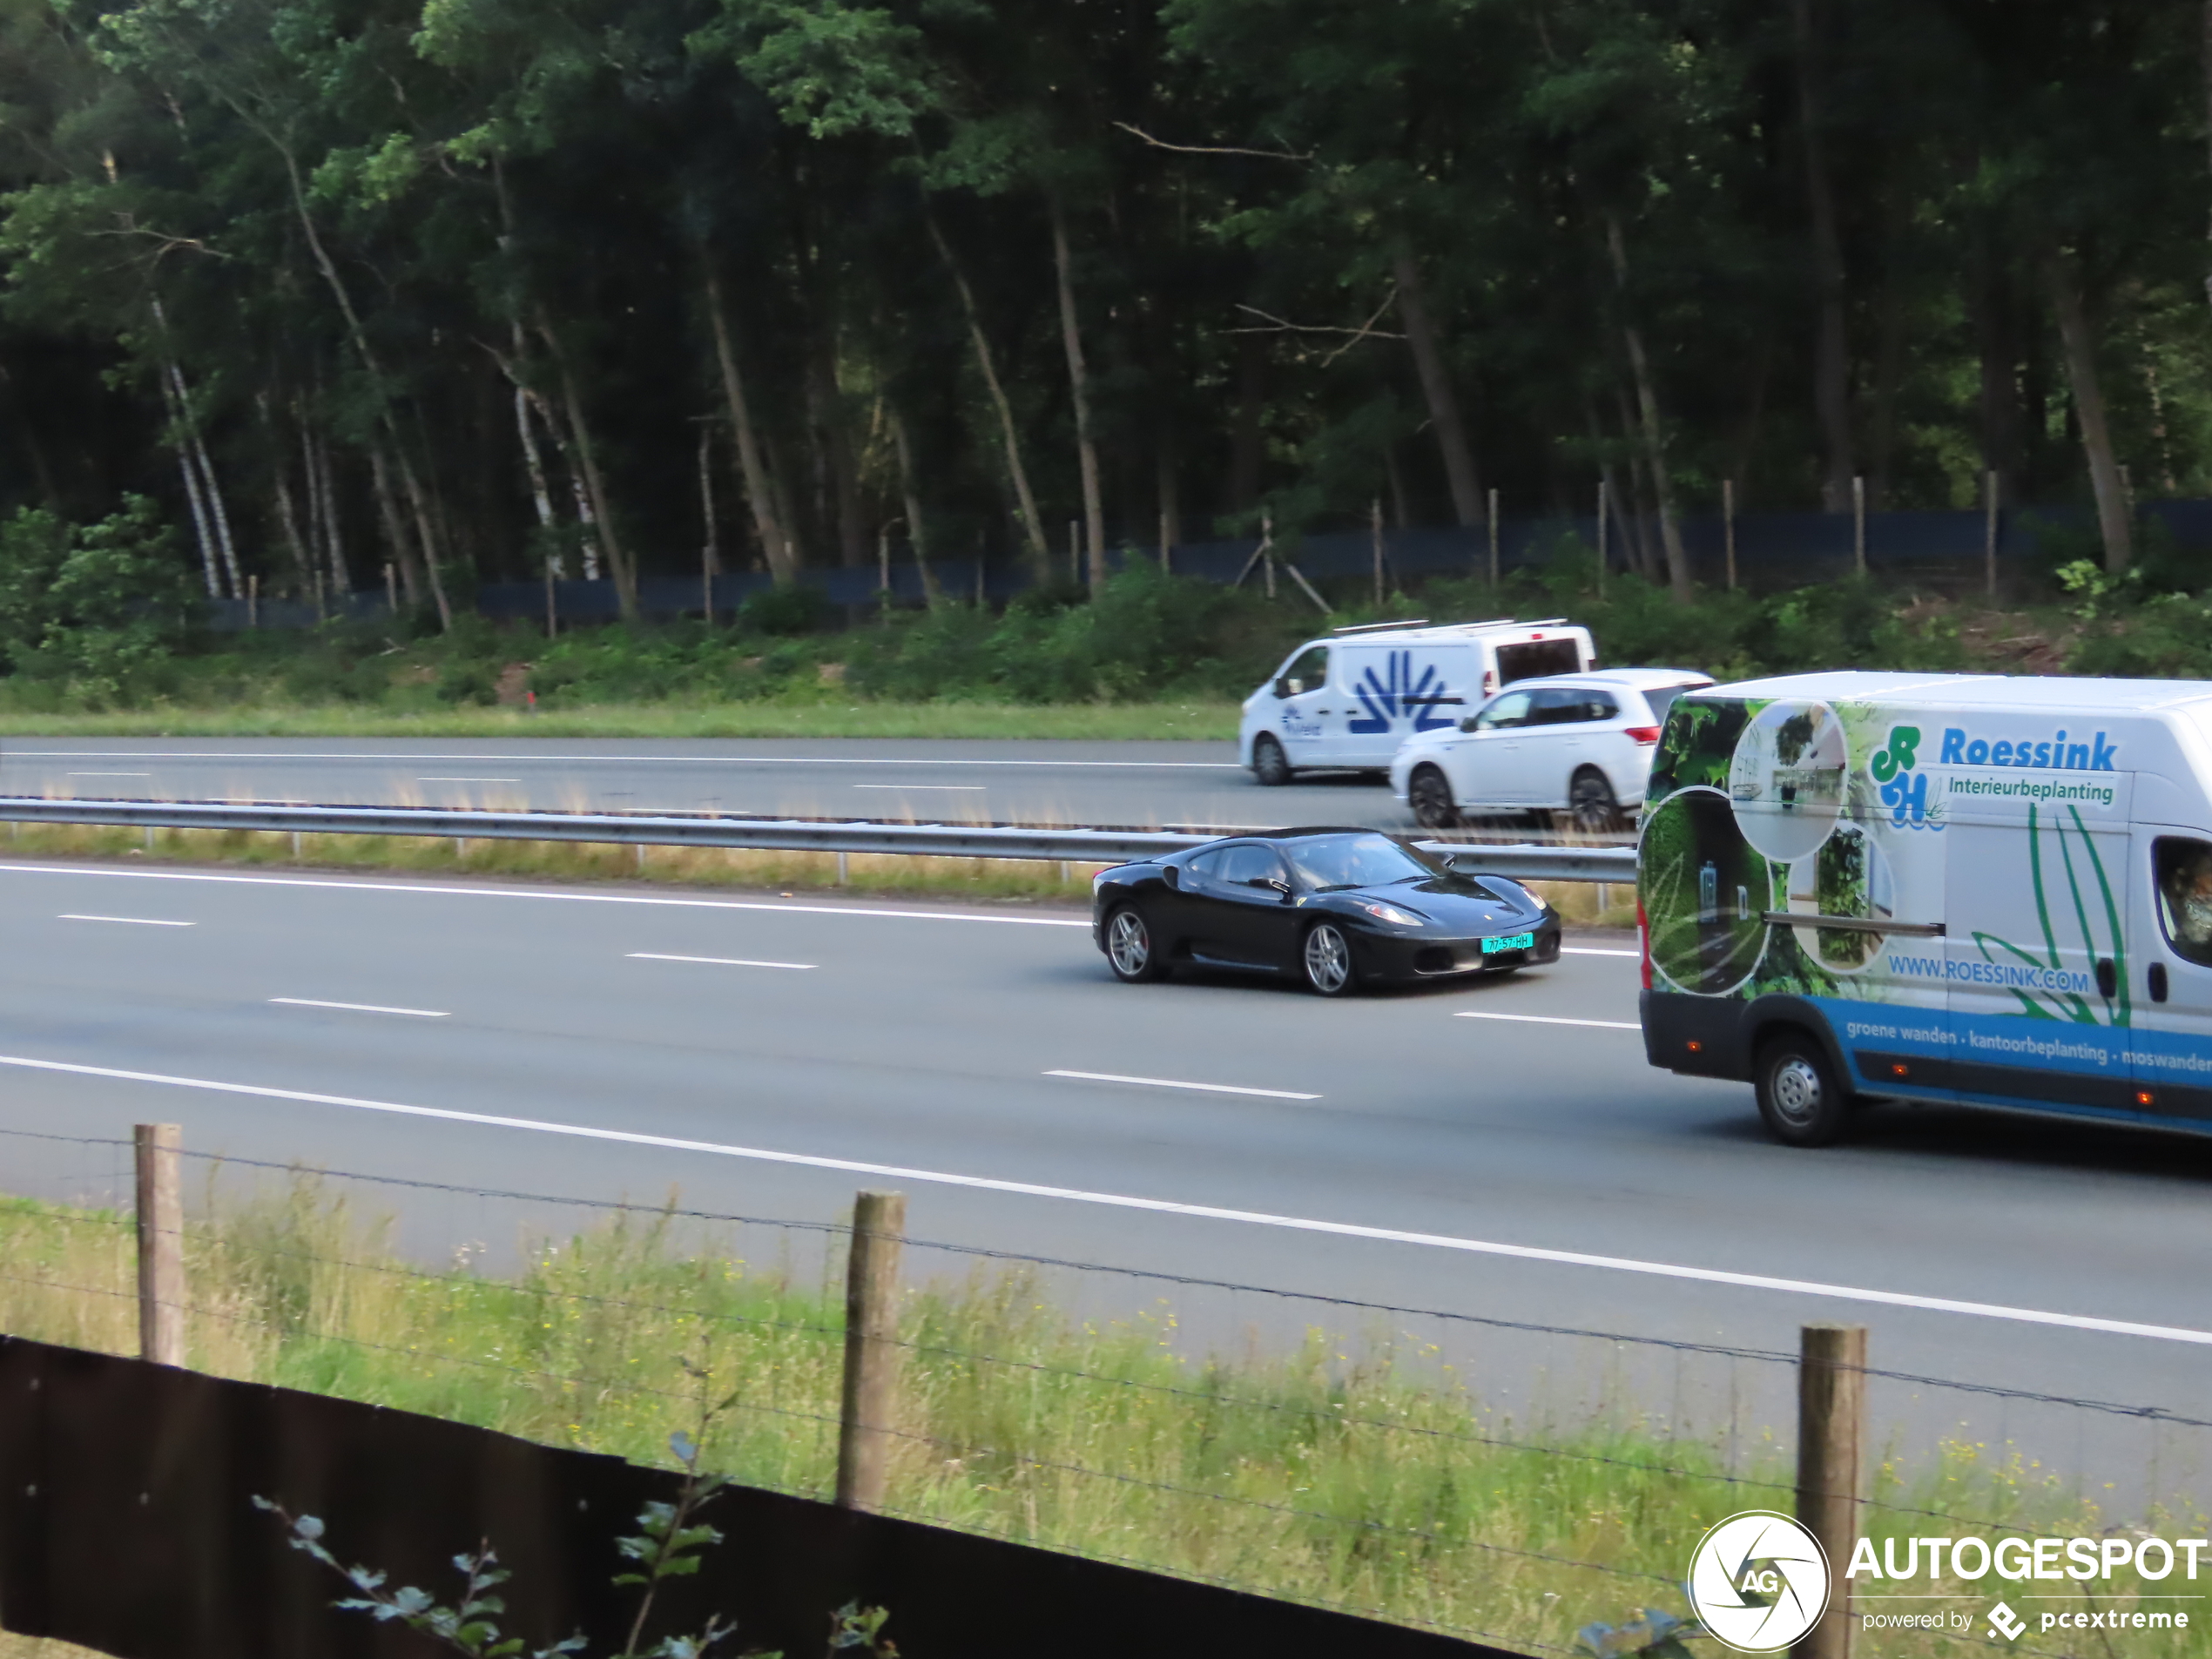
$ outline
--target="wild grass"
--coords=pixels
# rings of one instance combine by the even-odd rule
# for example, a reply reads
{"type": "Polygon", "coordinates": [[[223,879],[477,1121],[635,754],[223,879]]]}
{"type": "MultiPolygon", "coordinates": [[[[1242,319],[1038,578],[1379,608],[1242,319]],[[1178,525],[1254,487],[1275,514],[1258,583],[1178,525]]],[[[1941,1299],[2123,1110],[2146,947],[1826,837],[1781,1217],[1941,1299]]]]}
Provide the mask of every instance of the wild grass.
{"type": "Polygon", "coordinates": [[[478,706],[395,711],[363,705],[280,701],[196,705],[182,703],[104,711],[42,711],[0,706],[0,737],[234,737],[631,738],[909,738],[1053,740],[1235,739],[1240,710],[1231,700],[1024,705],[941,701],[611,703],[527,712],[512,707],[478,706]]]}
{"type": "MultiPolygon", "coordinates": [[[[1716,1520],[1743,1507],[1789,1507],[1786,1436],[1696,1437],[1620,1401],[1595,1419],[1517,1420],[1487,1406],[1471,1379],[1407,1332],[1314,1328],[1286,1348],[1211,1352],[1190,1339],[1167,1301],[1079,1323],[1027,1269],[993,1266],[907,1288],[892,1507],[934,1522],[1448,1629],[1533,1651],[1571,1649],[1578,1628],[1649,1605],[1683,1612],[1679,1581],[1696,1541],[1716,1520]]],[[[187,1228],[190,1363],[210,1372],[425,1412],[545,1441],[661,1463],[672,1429],[702,1434],[708,1463],[747,1483],[820,1496],[832,1481],[843,1314],[833,1258],[801,1271],[680,1228],[671,1215],[631,1212],[567,1237],[523,1239],[513,1272],[415,1264],[395,1251],[390,1226],[320,1178],[302,1174],[255,1196],[209,1204],[187,1228]]],[[[121,1353],[132,1350],[132,1244],[125,1217],[16,1199],[0,1204],[0,1331],[121,1353]]],[[[1934,1515],[1870,1511],[1876,1536],[1982,1532],[1985,1523],[2094,1534],[2124,1518],[2202,1535],[2202,1516],[2114,1518],[1999,1447],[1960,1444],[1876,1473],[1874,1497],[1934,1515]]],[[[1966,1637],[1867,1631],[1861,1651],[1917,1656],[1980,1644],[1979,1627],[1966,1637]]],[[[2129,1653],[2198,1654],[2208,1644],[2196,1632],[2129,1632],[2129,1653]]],[[[1977,1605],[1994,1600],[1986,1585],[1948,1586],[1977,1605]]]]}
{"type": "MultiPolygon", "coordinates": [[[[0,835],[0,858],[80,859],[246,868],[277,867],[344,872],[388,871],[421,874],[580,882],[636,882],[713,890],[825,893],[1088,906],[1095,863],[865,854],[849,854],[841,870],[836,853],[607,845],[466,839],[303,833],[296,840],[287,833],[163,829],[152,832],[105,826],[10,823],[0,835]]],[[[1571,925],[1618,927],[1634,924],[1634,891],[1627,884],[1534,883],[1571,925]]]]}

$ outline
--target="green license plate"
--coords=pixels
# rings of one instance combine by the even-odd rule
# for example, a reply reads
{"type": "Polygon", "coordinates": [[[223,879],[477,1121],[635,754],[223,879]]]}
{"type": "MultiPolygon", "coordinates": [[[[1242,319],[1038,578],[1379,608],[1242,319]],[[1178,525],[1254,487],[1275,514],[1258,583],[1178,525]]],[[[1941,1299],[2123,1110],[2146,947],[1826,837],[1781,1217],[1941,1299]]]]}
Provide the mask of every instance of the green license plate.
{"type": "Polygon", "coordinates": [[[1532,931],[1514,935],[1486,938],[1480,941],[1483,954],[1488,954],[1533,948],[1535,936],[1532,931]]]}

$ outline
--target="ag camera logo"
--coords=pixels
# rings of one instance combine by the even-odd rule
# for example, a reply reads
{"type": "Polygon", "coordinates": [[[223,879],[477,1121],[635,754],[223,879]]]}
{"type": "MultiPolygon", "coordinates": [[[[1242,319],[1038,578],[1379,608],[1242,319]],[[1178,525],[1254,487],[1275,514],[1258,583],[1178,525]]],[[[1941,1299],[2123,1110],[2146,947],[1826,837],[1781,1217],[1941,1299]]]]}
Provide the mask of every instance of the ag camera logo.
{"type": "Polygon", "coordinates": [[[1791,1646],[1814,1628],[1826,1609],[1831,1582],[1826,1556],[1817,1537],[1792,1518],[1770,1511],[1743,1512],[1721,1521],[1705,1534],[1694,1554],[1686,1588],[1692,1606],[1705,1630],[1727,1647],[1746,1653],[1768,1653],[1791,1646]]]}

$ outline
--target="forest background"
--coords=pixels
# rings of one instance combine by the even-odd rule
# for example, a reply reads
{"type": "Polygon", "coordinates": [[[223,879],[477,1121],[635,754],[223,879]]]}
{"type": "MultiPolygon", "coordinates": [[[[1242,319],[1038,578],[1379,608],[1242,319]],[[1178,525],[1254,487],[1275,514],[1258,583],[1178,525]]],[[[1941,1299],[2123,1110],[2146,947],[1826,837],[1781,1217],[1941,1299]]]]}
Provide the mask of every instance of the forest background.
{"type": "MultiPolygon", "coordinates": [[[[826,654],[774,644],[816,621],[802,602],[755,608],[753,638],[717,656],[632,633],[623,658],[704,694],[813,685],[857,690],[1042,699],[1234,692],[1305,619],[1134,577],[1118,610],[1155,635],[1096,669],[1110,548],[1367,525],[1483,525],[1491,513],[1586,515],[1601,482],[1629,533],[1615,546],[1651,598],[1610,597],[1607,654],[1786,668],[1830,660],[1981,661],[2007,639],[2029,665],[2196,672],[2198,559],[2141,543],[2138,500],[2212,494],[2212,3],[2047,0],[0,0],[0,638],[18,703],[179,697],[193,596],[328,596],[393,583],[444,654],[370,672],[356,691],[487,701],[507,656],[469,617],[479,581],[603,576],[633,615],[640,576],[758,569],[790,589],[804,570],[928,555],[1026,563],[1035,596],[1010,617],[934,617],[826,654]],[[1944,617],[1915,595],[1714,596],[1696,590],[1679,525],[1689,511],[1972,506],[1993,493],[2009,508],[2078,504],[2095,525],[2041,563],[2073,570],[2067,609],[2011,621],[1944,617]]],[[[316,642],[269,685],[339,696],[367,657],[415,648],[390,631],[316,642]]],[[[1581,615],[1595,602],[1586,549],[1523,583],[1581,615]]],[[[192,681],[200,697],[275,649],[259,644],[192,681]]]]}

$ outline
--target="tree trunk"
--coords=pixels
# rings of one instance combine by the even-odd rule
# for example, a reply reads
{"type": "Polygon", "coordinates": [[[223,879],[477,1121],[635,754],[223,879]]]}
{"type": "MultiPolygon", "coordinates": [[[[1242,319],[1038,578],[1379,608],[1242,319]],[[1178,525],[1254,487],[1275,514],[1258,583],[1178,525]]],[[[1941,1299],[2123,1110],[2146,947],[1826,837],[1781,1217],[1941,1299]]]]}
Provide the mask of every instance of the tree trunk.
{"type": "Polygon", "coordinates": [[[833,341],[826,331],[820,334],[812,361],[810,403],[828,498],[826,504],[836,528],[841,563],[849,569],[868,563],[872,551],[856,457],[846,420],[844,395],[836,379],[833,341]]]}
{"type": "Polygon", "coordinates": [[[1622,331],[1636,390],[1645,457],[1656,501],[1670,590],[1677,602],[1687,603],[1694,597],[1691,573],[1675,508],[1655,382],[1640,330],[1626,317],[1628,272],[1623,239],[1617,217],[1608,215],[1608,241],[1623,309],[1622,331]]]}
{"type": "Polygon", "coordinates": [[[927,534],[917,471],[914,463],[908,428],[902,412],[894,406],[890,412],[890,425],[900,475],[908,539],[929,608],[935,609],[940,601],[940,591],[927,563],[927,534]]]}
{"type": "Polygon", "coordinates": [[[313,433],[303,424],[303,442],[307,448],[310,476],[319,500],[322,529],[322,547],[335,593],[349,597],[354,588],[345,554],[336,502],[334,472],[330,463],[327,440],[320,433],[313,433]]]}
{"type": "MultiPolygon", "coordinates": [[[[315,225],[294,153],[265,128],[255,125],[277,151],[286,170],[292,201],[314,262],[333,293],[357,353],[377,395],[379,421],[390,442],[394,460],[425,539],[421,547],[443,629],[449,631],[453,622],[437,568],[439,550],[431,538],[421,488],[392,408],[388,382],[349,292],[315,225]]],[[[410,562],[402,567],[409,577],[410,603],[415,597],[410,562]]],[[[388,504],[388,480],[381,482],[388,504]]],[[[247,112],[233,103],[242,117],[247,112]]]]}
{"type": "MultiPolygon", "coordinates": [[[[196,469],[230,597],[243,597],[246,590],[219,482],[205,447],[192,404],[190,388],[180,367],[172,357],[166,361],[166,370],[174,395],[174,408],[183,426],[183,440],[188,467],[196,469]]],[[[158,299],[152,304],[153,314],[165,332],[165,318],[158,299]]]]}
{"type": "Polygon", "coordinates": [[[397,563],[407,603],[411,608],[420,603],[416,555],[409,543],[391,484],[388,462],[382,446],[373,442],[369,448],[374,487],[382,525],[394,561],[397,563]]]}
{"type": "Polygon", "coordinates": [[[523,455],[533,502],[541,530],[551,531],[556,523],[549,482],[529,415],[529,400],[523,388],[518,384],[513,388],[513,404],[517,432],[523,455]]]}
{"type": "Polygon", "coordinates": [[[1158,421],[1155,455],[1156,495],[1159,520],[1159,532],[1164,545],[1170,550],[1181,543],[1183,532],[1180,511],[1178,458],[1174,429],[1164,419],[1158,421]]]}
{"type": "Polygon", "coordinates": [[[1069,373],[1084,512],[1088,584],[1094,597],[1102,590],[1108,576],[1103,502],[1097,452],[1093,434],[1089,382],[1077,312],[1064,206],[1058,195],[1047,196],[1050,217],[1062,342],[1069,373]]]}
{"type": "Polygon", "coordinates": [[[620,613],[624,621],[635,621],[637,614],[637,577],[614,529],[609,502],[574,378],[556,336],[549,326],[541,320],[537,330],[546,343],[561,381],[564,407],[580,466],[582,484],[590,502],[598,540],[616,588],[620,613]]]}
{"type": "Polygon", "coordinates": [[[972,290],[934,214],[925,210],[925,220],[934,241],[954,280],[968,327],[978,364],[998,417],[1009,480],[1016,494],[1021,521],[1041,580],[1049,580],[1049,550],[1020,447],[1018,432],[1011,406],[998,376],[972,290]]]}
{"type": "Polygon", "coordinates": [[[786,587],[796,582],[799,562],[799,550],[791,538],[786,522],[780,517],[730,333],[718,275],[710,267],[705,277],[707,307],[747,500],[774,584],[786,587]]]}
{"type": "Polygon", "coordinates": [[[1257,505],[1261,488],[1264,448],[1264,414],[1269,349],[1263,336],[1247,333],[1238,337],[1237,398],[1231,435],[1226,510],[1231,514],[1248,512],[1257,505]]]}
{"type": "Polygon", "coordinates": [[[1982,471],[1998,474],[2001,496],[2009,501],[2024,464],[2021,446],[2022,418],[2013,294],[1990,226],[1985,219],[1975,229],[1970,310],[1979,361],[1978,436],[1982,471]]]}
{"type": "Polygon", "coordinates": [[[201,557],[206,590],[212,599],[225,597],[217,551],[199,480],[189,449],[185,419],[179,403],[168,366],[165,361],[158,374],[165,403],[175,435],[175,448],[201,557]]]}
{"type": "Polygon", "coordinates": [[[1477,470],[1442,350],[1427,307],[1418,263],[1409,251],[1399,251],[1394,260],[1398,308],[1437,436],[1457,521],[1463,527],[1477,527],[1484,523],[1484,503],[1477,470]]]}
{"type": "MultiPolygon", "coordinates": [[[[2205,98],[2205,111],[2207,125],[2208,165],[2212,166],[2212,0],[2204,0],[2201,29],[2202,71],[2205,98]]],[[[2212,303],[2212,268],[2209,268],[2204,281],[2208,301],[2212,303]]],[[[2212,223],[2208,223],[2208,244],[2212,246],[2212,223]]]]}
{"type": "Polygon", "coordinates": [[[1817,37],[1811,0],[1791,0],[1797,52],[1797,72],[1803,149],[1812,223],[1813,257],[1818,307],[1815,347],[1815,409],[1825,446],[1823,490],[1824,509],[1836,514],[1850,509],[1855,466],[1850,423],[1848,342],[1845,324],[1845,279],[1837,211],[1821,138],[1816,77],[1817,37]]]}
{"type": "Polygon", "coordinates": [[[2123,574],[2132,563],[2132,527],[2125,490],[2110,432],[2096,358],[2096,346],[2078,270],[2064,253],[2052,250],[2043,260],[2057,318],[2069,381],[2094,489],[2107,572],[2123,574]]]}

